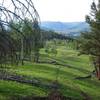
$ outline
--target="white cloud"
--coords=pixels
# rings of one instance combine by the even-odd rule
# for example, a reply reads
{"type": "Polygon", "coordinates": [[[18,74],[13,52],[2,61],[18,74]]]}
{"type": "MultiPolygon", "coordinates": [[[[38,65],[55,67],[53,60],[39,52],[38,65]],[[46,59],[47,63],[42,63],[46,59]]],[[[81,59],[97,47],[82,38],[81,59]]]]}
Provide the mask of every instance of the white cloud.
{"type": "Polygon", "coordinates": [[[48,20],[51,21],[70,21],[68,22],[73,21],[84,21],[85,18],[84,18],[86,14],[88,14],[90,10],[90,5],[92,1],[93,0],[33,0],[34,3],[36,8],[39,13],[41,20],[44,21],[48,20]]]}

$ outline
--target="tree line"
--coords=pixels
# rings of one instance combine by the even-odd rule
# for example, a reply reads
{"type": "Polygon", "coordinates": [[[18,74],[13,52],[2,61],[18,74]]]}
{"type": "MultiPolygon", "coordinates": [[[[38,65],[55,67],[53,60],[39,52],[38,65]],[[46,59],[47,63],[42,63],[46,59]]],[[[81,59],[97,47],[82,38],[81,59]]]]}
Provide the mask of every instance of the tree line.
{"type": "Polygon", "coordinates": [[[43,48],[47,40],[58,39],[66,39],[70,40],[72,39],[68,37],[57,33],[52,31],[47,31],[40,29],[38,21],[36,20],[33,22],[30,20],[26,18],[26,19],[23,20],[25,21],[13,22],[15,21],[10,21],[9,23],[9,27],[5,26],[1,27],[0,30],[0,62],[1,64],[7,62],[11,62],[12,64],[16,64],[18,65],[20,63],[24,64],[24,60],[28,60],[31,61],[33,60],[34,62],[38,62],[39,58],[39,52],[41,48],[43,48]],[[18,31],[14,30],[16,29],[20,30],[18,31]],[[13,25],[13,29],[12,27],[13,25]]]}

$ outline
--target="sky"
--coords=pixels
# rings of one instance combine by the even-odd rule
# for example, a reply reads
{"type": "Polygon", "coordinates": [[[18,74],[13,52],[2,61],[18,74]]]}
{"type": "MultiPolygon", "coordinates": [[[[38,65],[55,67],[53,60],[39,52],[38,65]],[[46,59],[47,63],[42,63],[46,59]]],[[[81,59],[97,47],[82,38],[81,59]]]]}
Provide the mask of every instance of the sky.
{"type": "Polygon", "coordinates": [[[74,22],[85,21],[85,15],[89,14],[90,10],[90,6],[93,0],[33,0],[35,7],[37,10],[40,16],[41,21],[54,21],[69,22],[74,22]]]}

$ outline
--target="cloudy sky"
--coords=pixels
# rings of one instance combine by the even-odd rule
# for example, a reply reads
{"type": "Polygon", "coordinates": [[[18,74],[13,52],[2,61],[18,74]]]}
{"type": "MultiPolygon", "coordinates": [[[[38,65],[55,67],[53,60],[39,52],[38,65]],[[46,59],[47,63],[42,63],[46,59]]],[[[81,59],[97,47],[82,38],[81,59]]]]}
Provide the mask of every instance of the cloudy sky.
{"type": "Polygon", "coordinates": [[[40,16],[42,22],[43,21],[55,21],[70,22],[83,21],[86,19],[84,18],[86,14],[89,14],[90,10],[90,6],[93,0],[33,0],[35,6],[40,16]]]}

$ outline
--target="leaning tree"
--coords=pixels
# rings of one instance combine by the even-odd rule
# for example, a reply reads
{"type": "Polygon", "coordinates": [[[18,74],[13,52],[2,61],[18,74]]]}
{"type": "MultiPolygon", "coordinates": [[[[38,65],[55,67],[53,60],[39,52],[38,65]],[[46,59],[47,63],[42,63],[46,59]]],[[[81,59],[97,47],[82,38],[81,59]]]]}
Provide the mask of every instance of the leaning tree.
{"type": "MultiPolygon", "coordinates": [[[[29,29],[30,29],[31,33],[38,32],[36,33],[40,32],[36,29],[35,31],[34,23],[38,25],[39,20],[40,21],[38,12],[37,11],[35,8],[33,3],[32,0],[0,0],[0,62],[5,59],[2,59],[7,57],[10,56],[10,59],[11,57],[13,61],[15,57],[16,59],[16,52],[18,49],[19,47],[20,53],[20,57],[23,64],[24,54],[25,49],[24,46],[24,42],[26,39],[26,37],[24,33],[22,28],[23,26],[18,27],[18,24],[15,25],[14,23],[19,23],[19,25],[23,25],[29,29]],[[11,36],[9,34],[11,30],[15,30],[13,32],[17,34],[16,36],[20,37],[20,40],[19,38],[20,44],[16,43],[15,39],[11,36]],[[25,19],[29,19],[34,24],[31,26],[29,25],[25,19]]],[[[26,45],[27,47],[27,44],[26,45]]]]}

